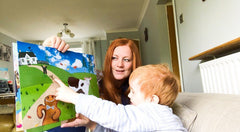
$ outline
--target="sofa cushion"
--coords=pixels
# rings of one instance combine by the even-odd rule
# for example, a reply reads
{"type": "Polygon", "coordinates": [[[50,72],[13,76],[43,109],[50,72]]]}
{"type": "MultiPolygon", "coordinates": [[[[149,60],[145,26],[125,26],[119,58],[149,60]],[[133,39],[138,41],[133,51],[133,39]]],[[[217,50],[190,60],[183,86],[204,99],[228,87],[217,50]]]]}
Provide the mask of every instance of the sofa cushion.
{"type": "Polygon", "coordinates": [[[173,113],[177,115],[181,120],[185,128],[189,131],[191,131],[192,125],[193,127],[194,122],[197,117],[197,113],[194,111],[190,109],[186,106],[178,103],[174,103],[172,107],[173,111],[173,113]]]}
{"type": "Polygon", "coordinates": [[[175,102],[184,105],[194,111],[197,112],[197,117],[191,130],[193,132],[240,132],[240,100],[240,95],[223,94],[191,93],[179,93],[179,94],[175,102]]]}

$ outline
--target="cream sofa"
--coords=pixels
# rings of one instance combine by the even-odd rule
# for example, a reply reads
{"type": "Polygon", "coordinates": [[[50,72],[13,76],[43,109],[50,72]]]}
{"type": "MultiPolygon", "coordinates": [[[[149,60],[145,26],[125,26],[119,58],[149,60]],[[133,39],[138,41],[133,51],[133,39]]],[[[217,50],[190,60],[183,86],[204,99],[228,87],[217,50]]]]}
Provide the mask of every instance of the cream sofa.
{"type": "Polygon", "coordinates": [[[189,131],[190,132],[240,132],[240,95],[217,94],[197,93],[180,93],[175,102],[173,106],[173,110],[175,114],[179,116],[185,126],[189,131]]]}

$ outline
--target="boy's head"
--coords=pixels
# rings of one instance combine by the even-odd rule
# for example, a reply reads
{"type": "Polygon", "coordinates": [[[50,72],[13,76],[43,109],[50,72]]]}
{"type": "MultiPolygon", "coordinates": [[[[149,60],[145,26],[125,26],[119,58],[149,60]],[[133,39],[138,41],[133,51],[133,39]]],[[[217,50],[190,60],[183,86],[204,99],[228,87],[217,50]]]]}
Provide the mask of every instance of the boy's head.
{"type": "Polygon", "coordinates": [[[179,81],[177,77],[172,73],[166,65],[160,64],[156,64],[158,65],[147,65],[139,67],[132,72],[129,79],[130,91],[129,95],[128,95],[133,105],[137,105],[146,102],[152,102],[160,104],[169,106],[172,105],[178,94],[179,86],[179,81]]]}

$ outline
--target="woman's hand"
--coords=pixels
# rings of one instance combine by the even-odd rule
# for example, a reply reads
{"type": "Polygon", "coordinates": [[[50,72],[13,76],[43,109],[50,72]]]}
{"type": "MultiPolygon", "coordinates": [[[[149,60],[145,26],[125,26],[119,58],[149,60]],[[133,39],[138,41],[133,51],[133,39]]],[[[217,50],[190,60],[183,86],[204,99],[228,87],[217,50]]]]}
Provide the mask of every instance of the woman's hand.
{"type": "Polygon", "coordinates": [[[59,100],[65,102],[74,104],[74,101],[78,100],[77,99],[78,93],[77,93],[73,90],[65,85],[62,81],[58,79],[54,79],[54,82],[58,84],[59,86],[56,90],[56,100],[59,100]]]}
{"type": "Polygon", "coordinates": [[[66,44],[65,41],[60,38],[60,37],[53,36],[48,38],[43,42],[43,46],[51,47],[55,48],[60,51],[64,53],[65,52],[69,49],[69,44],[66,44]]]}
{"type": "Polygon", "coordinates": [[[92,130],[94,130],[96,126],[96,124],[97,123],[93,122],[83,115],[81,114],[76,114],[76,117],[73,121],[65,123],[62,124],[61,127],[77,127],[84,126],[92,130]]]}

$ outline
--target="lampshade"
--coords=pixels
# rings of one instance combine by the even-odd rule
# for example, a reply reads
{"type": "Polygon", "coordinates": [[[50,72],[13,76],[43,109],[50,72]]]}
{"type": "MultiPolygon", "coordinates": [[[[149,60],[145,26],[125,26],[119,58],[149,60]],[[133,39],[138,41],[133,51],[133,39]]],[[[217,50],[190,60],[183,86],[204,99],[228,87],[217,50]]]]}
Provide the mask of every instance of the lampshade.
{"type": "Polygon", "coordinates": [[[65,34],[69,34],[68,35],[72,32],[71,31],[70,29],[66,29],[64,30],[65,34]]]}
{"type": "Polygon", "coordinates": [[[68,24],[69,23],[63,23],[64,29],[62,31],[57,33],[58,38],[59,37],[63,37],[63,33],[71,37],[72,39],[75,35],[75,34],[71,32],[71,30],[67,28],[68,24]]]}
{"type": "Polygon", "coordinates": [[[60,32],[58,33],[57,34],[58,37],[62,37],[62,32],[60,32]]]}
{"type": "Polygon", "coordinates": [[[70,33],[69,35],[72,39],[75,35],[74,33],[70,33]]]}

